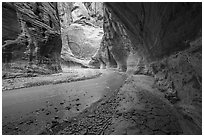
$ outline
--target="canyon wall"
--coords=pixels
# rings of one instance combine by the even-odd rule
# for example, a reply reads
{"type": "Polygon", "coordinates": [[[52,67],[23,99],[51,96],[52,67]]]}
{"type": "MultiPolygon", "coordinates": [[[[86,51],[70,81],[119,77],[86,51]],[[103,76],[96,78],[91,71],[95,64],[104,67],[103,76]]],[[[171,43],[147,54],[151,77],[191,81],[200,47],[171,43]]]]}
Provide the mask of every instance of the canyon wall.
{"type": "Polygon", "coordinates": [[[124,25],[126,31],[132,43],[132,49],[134,54],[130,54],[132,59],[128,58],[129,66],[133,67],[131,74],[138,74],[149,75],[155,78],[155,86],[177,109],[180,114],[182,114],[183,118],[189,120],[191,124],[191,130],[196,133],[200,133],[202,128],[202,55],[202,36],[201,32],[202,26],[202,3],[138,3],[122,3],[104,3],[105,7],[109,9],[112,14],[124,25]]]}
{"type": "Polygon", "coordinates": [[[47,2],[16,2],[12,3],[3,3],[8,10],[3,13],[2,17],[4,21],[9,20],[17,25],[13,25],[11,29],[6,29],[11,24],[3,24],[3,42],[6,42],[3,46],[3,52],[11,47],[11,56],[16,56],[12,53],[15,51],[19,52],[26,57],[27,55],[30,64],[42,65],[52,71],[57,72],[61,71],[60,60],[60,55],[62,46],[60,20],[58,14],[57,3],[47,2]],[[15,33],[15,30],[20,30],[17,37],[13,37],[13,30],[15,33]],[[15,45],[19,45],[19,47],[24,47],[24,50],[14,49],[15,45]],[[7,16],[8,13],[11,13],[17,17],[12,18],[11,16],[7,16]],[[7,8],[12,5],[13,9],[7,8]]]}
{"type": "Polygon", "coordinates": [[[91,65],[95,64],[96,65],[102,65],[101,68],[112,68],[117,67],[119,71],[121,71],[125,72],[127,69],[127,59],[129,55],[131,47],[131,42],[125,30],[123,25],[120,22],[110,10],[104,6],[103,9],[103,28],[104,34],[101,42],[100,47],[96,54],[92,57],[92,61],[90,63],[91,65]]]}
{"type": "Polygon", "coordinates": [[[147,61],[151,61],[160,59],[165,56],[172,54],[173,52],[185,49],[189,46],[189,41],[194,40],[198,36],[198,32],[201,31],[202,19],[202,4],[200,3],[150,3],[145,3],[139,2],[131,3],[121,2],[113,3],[109,2],[104,4],[111,12],[113,14],[120,20],[125,27],[130,38],[133,44],[133,48],[147,61]]]}

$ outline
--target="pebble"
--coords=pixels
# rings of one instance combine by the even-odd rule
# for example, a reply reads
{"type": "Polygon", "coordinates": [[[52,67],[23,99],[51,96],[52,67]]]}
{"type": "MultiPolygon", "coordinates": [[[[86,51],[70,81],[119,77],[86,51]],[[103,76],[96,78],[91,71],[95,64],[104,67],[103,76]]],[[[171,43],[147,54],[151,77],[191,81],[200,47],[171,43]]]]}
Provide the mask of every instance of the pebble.
{"type": "Polygon", "coordinates": [[[63,119],[64,122],[69,122],[69,120],[67,119],[63,119]]]}
{"type": "Polygon", "coordinates": [[[91,114],[86,117],[90,118],[95,116],[91,114]]]}
{"type": "Polygon", "coordinates": [[[54,119],[59,119],[59,117],[57,116],[55,116],[54,119]]]}
{"type": "Polygon", "coordinates": [[[60,105],[63,105],[64,103],[65,102],[61,102],[60,105]]]}
{"type": "Polygon", "coordinates": [[[23,122],[22,120],[19,124],[19,125],[23,124],[23,122]]]}
{"type": "Polygon", "coordinates": [[[70,110],[72,108],[68,106],[64,108],[67,110],[70,110]]]}
{"type": "Polygon", "coordinates": [[[47,112],[46,115],[49,115],[50,113],[51,112],[47,112]]]}
{"type": "Polygon", "coordinates": [[[77,104],[75,105],[77,106],[82,105],[79,103],[77,104]]]}

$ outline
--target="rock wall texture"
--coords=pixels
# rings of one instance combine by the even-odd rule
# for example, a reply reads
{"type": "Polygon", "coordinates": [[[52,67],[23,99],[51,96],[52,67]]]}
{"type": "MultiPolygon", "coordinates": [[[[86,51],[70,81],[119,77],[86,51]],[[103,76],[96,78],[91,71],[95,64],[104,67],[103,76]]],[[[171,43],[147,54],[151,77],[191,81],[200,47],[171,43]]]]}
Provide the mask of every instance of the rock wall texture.
{"type": "Polygon", "coordinates": [[[5,2],[3,2],[2,5],[2,45],[3,43],[2,52],[2,61],[5,62],[10,62],[12,59],[12,54],[15,43],[19,43],[17,41],[13,42],[13,41],[17,39],[18,35],[21,33],[20,24],[18,20],[17,13],[16,14],[16,9],[13,3],[5,2]],[[7,46],[9,42],[11,46],[12,45],[14,45],[6,48],[4,48],[6,44],[7,46]]]}
{"type": "Polygon", "coordinates": [[[83,2],[87,10],[90,17],[89,18],[91,23],[97,26],[103,27],[103,3],[101,2],[83,2]]]}
{"type": "Polygon", "coordinates": [[[143,69],[139,68],[139,69],[135,71],[135,74],[143,74],[153,76],[155,79],[155,87],[163,93],[164,97],[168,99],[172,104],[174,104],[179,111],[185,119],[190,119],[194,125],[195,131],[200,130],[201,132],[202,126],[202,39],[201,37],[190,43],[190,48],[183,51],[177,53],[161,60],[162,61],[157,61],[143,67],[143,69]]]}
{"type": "Polygon", "coordinates": [[[83,2],[88,11],[89,15],[93,17],[96,16],[103,16],[103,3],[101,2],[83,2]]]}
{"type": "Polygon", "coordinates": [[[75,57],[80,58],[89,59],[96,51],[99,46],[103,33],[102,29],[98,27],[97,28],[90,26],[84,24],[84,25],[74,23],[69,26],[70,27],[66,30],[66,34],[68,38],[69,48],[70,48],[72,52],[75,57]]]}
{"type": "Polygon", "coordinates": [[[108,68],[116,68],[117,66],[117,64],[111,52],[110,51],[107,41],[106,42],[105,37],[104,34],[100,43],[100,46],[96,52],[92,57],[90,63],[89,61],[89,65],[96,67],[94,68],[99,68],[103,69],[108,68]]]}
{"type": "MultiPolygon", "coordinates": [[[[201,11],[202,7],[201,3],[105,3],[105,7],[109,9],[112,14],[123,24],[132,43],[133,52],[128,60],[128,65],[132,67],[133,74],[139,74],[150,75],[156,79],[155,86],[157,88],[163,93],[164,97],[168,99],[182,115],[184,119],[190,120],[192,125],[191,129],[196,133],[201,133],[202,125],[202,52],[202,39],[201,32],[202,24],[201,26],[202,15],[201,11]]],[[[119,43],[119,40],[115,41],[119,43]]],[[[117,59],[115,58],[117,63],[117,59]]]]}
{"type": "Polygon", "coordinates": [[[105,38],[106,42],[107,41],[110,51],[112,54],[117,63],[117,65],[118,69],[122,71],[126,71],[127,69],[127,60],[130,50],[131,43],[130,42],[127,35],[125,30],[124,28],[119,21],[111,12],[108,8],[104,7],[104,22],[103,26],[105,38]]]}
{"type": "MultiPolygon", "coordinates": [[[[57,3],[41,2],[17,2],[13,3],[9,3],[9,4],[14,6],[16,10],[15,14],[17,14],[19,18],[17,18],[19,23],[15,23],[20,25],[20,27],[15,27],[19,29],[13,29],[15,30],[21,30],[21,37],[23,34],[24,38],[24,39],[27,43],[26,44],[29,58],[29,62],[32,63],[39,65],[43,65],[48,68],[54,72],[58,72],[61,71],[60,62],[60,56],[62,44],[60,26],[60,20],[58,14],[57,3]]],[[[17,44],[14,40],[13,42],[7,43],[4,45],[5,49],[8,47],[12,47],[17,44]]],[[[8,18],[17,22],[15,18],[11,18],[6,15],[8,14],[3,14],[3,20],[6,20],[8,18]]],[[[7,24],[3,24],[5,27],[9,25],[10,27],[9,23],[7,24]]],[[[8,34],[6,33],[3,32],[3,35],[8,34]]],[[[12,31],[14,30],[12,29],[8,31],[12,31]]],[[[13,14],[15,13],[12,10],[13,14]]],[[[18,41],[20,40],[15,40],[18,41]]]]}
{"type": "Polygon", "coordinates": [[[74,4],[73,2],[73,7],[72,11],[71,15],[72,13],[73,22],[75,22],[75,23],[81,20],[82,19],[88,19],[89,17],[88,11],[87,10],[85,6],[82,2],[75,2],[74,4]]]}
{"type": "Polygon", "coordinates": [[[64,54],[65,55],[74,56],[70,48],[69,43],[69,38],[67,33],[68,33],[67,31],[69,26],[70,26],[73,21],[71,13],[72,12],[73,4],[72,2],[58,2],[58,8],[60,20],[61,25],[61,29],[62,45],[62,49],[61,54],[63,59],[64,54]]]}
{"type": "Polygon", "coordinates": [[[93,55],[93,61],[90,63],[94,64],[94,60],[103,66],[102,67],[102,68],[109,67],[113,67],[117,66],[117,68],[121,71],[126,71],[127,69],[127,60],[131,47],[131,43],[124,28],[117,18],[112,14],[108,8],[104,7],[103,10],[104,13],[102,14],[104,15],[103,19],[103,25],[104,35],[100,45],[100,48],[95,55],[94,57],[93,55]]]}
{"type": "MultiPolygon", "coordinates": [[[[99,10],[99,6],[97,6],[101,4],[93,4],[92,2],[88,3],[91,4],[87,6],[87,3],[77,2],[67,2],[63,3],[59,2],[58,5],[59,10],[60,14],[61,24],[62,28],[61,29],[62,43],[62,48],[61,57],[63,61],[68,62],[72,62],[78,60],[82,60],[74,63],[78,65],[77,66],[82,62],[90,59],[94,54],[99,47],[103,34],[103,31],[101,27],[103,23],[99,21],[99,12],[94,12],[94,10],[99,10]],[[94,7],[93,5],[98,5],[94,7]]],[[[83,63],[82,65],[83,67],[87,63],[83,63]]],[[[69,63],[65,63],[66,67],[69,63]]],[[[102,20],[100,17],[100,21],[102,20]]],[[[69,65],[67,66],[71,66],[73,65],[69,65]]]]}
{"type": "Polygon", "coordinates": [[[155,60],[160,59],[165,56],[167,56],[176,51],[185,49],[189,46],[188,42],[196,37],[198,33],[201,29],[202,20],[202,16],[201,12],[202,8],[202,3],[144,3],[138,2],[132,3],[118,2],[116,3],[106,3],[104,4],[111,12],[113,14],[120,20],[125,27],[127,31],[134,46],[133,47],[141,56],[145,58],[146,61],[151,61],[155,60]]]}
{"type": "Polygon", "coordinates": [[[2,42],[5,42],[5,40],[15,40],[17,38],[18,34],[22,33],[21,32],[20,25],[18,21],[18,18],[16,13],[16,9],[14,5],[12,4],[14,3],[4,2],[2,4],[2,32],[3,36],[2,34],[2,42]]]}
{"type": "Polygon", "coordinates": [[[61,25],[61,27],[64,28],[68,27],[72,22],[73,21],[71,13],[72,11],[73,6],[73,2],[59,2],[57,3],[58,7],[59,14],[61,25]]]}
{"type": "Polygon", "coordinates": [[[157,86],[160,90],[161,91],[165,93],[165,97],[171,101],[172,103],[176,103],[176,105],[182,114],[186,117],[190,119],[199,129],[202,129],[202,74],[202,45],[201,38],[191,45],[192,47],[187,50],[184,51],[165,59],[160,63],[157,66],[159,65],[161,67],[154,67],[156,71],[158,71],[155,76],[156,80],[157,80],[156,84],[157,86]]]}

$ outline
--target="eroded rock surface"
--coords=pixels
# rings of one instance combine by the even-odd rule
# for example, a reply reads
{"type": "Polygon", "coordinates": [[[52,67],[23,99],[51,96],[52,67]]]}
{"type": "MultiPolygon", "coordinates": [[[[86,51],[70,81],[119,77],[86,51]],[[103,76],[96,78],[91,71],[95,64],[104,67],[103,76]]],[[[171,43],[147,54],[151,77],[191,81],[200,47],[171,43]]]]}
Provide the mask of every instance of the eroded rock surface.
{"type": "Polygon", "coordinates": [[[112,67],[118,66],[116,67],[121,71],[126,71],[127,69],[127,58],[128,58],[131,47],[131,43],[124,28],[117,18],[112,13],[108,8],[104,7],[103,11],[104,13],[104,21],[103,25],[104,35],[100,45],[100,48],[95,55],[94,57],[93,55],[93,61],[89,63],[93,64],[97,64],[95,65],[101,64],[103,69],[104,68],[112,67]]]}
{"type": "Polygon", "coordinates": [[[140,53],[141,56],[145,58],[146,61],[152,61],[156,59],[160,59],[165,56],[169,55],[176,51],[185,49],[189,46],[188,42],[198,37],[198,32],[201,31],[201,21],[202,17],[201,11],[202,7],[201,3],[146,3],[140,2],[130,3],[126,2],[116,3],[110,3],[112,2],[104,4],[107,8],[111,10],[114,15],[120,20],[125,27],[128,33],[133,44],[133,48],[140,53]]]}
{"type": "MultiPolygon", "coordinates": [[[[80,115],[58,122],[58,116],[53,117],[56,119],[40,134],[129,134],[202,134],[202,60],[201,11],[202,7],[201,3],[106,3],[103,10],[104,20],[103,25],[104,35],[99,31],[93,36],[91,29],[96,27],[96,22],[92,21],[94,17],[101,21],[100,13],[94,13],[94,8],[101,7],[88,2],[86,3],[76,3],[67,9],[72,11],[75,24],[66,26],[65,22],[72,23],[71,15],[61,15],[62,19],[69,18],[68,20],[64,21],[62,37],[64,49],[61,53],[61,45],[55,46],[61,41],[59,25],[59,20],[55,8],[57,3],[16,3],[4,4],[4,11],[12,9],[6,15],[13,17],[12,24],[19,18],[23,32],[18,37],[19,32],[16,26],[13,26],[15,30],[13,34],[5,33],[11,35],[15,39],[5,42],[4,47],[13,47],[13,45],[22,45],[24,51],[29,51],[29,55],[30,61],[37,61],[37,64],[48,64],[48,69],[56,71],[60,70],[59,65],[60,51],[62,59],[70,65],[70,62],[86,66],[92,65],[98,68],[113,68],[117,67],[121,72],[116,74],[124,75],[124,78],[117,78],[122,82],[125,78],[127,73],[128,78],[122,88],[107,92],[102,98],[78,114],[80,115]],[[79,59],[89,57],[92,55],[92,59],[89,63],[79,59]],[[50,12],[54,13],[54,17],[50,15],[50,12]],[[25,50],[28,45],[29,50],[25,50]],[[93,41],[92,38],[98,38],[93,41]],[[18,14],[15,15],[16,10],[18,14]]],[[[6,48],[9,54],[14,49],[6,48]]],[[[9,80],[5,80],[11,85],[14,84],[9,80]]],[[[65,110],[70,110],[70,106],[66,106],[65,110]]],[[[5,27],[3,31],[7,31],[10,29],[5,27]]],[[[112,85],[112,81],[107,81],[108,84],[112,85]]],[[[9,61],[9,56],[3,60],[9,61]]],[[[2,75],[6,77],[13,77],[9,75],[2,75]]],[[[77,102],[76,107],[81,106],[77,102]]],[[[28,72],[33,69],[27,68],[28,72]]],[[[9,21],[5,19],[4,24],[9,21]]],[[[15,132],[19,130],[14,127],[15,132]]],[[[114,84],[119,84],[115,80],[114,84]]],[[[65,102],[60,102],[61,106],[65,102]]],[[[76,108],[77,113],[80,108],[76,108]]],[[[4,39],[8,38],[5,35],[4,39]]]]}
{"type": "Polygon", "coordinates": [[[201,83],[202,76],[202,72],[201,45],[201,38],[199,38],[195,41],[191,42],[191,47],[188,49],[178,53],[170,56],[160,61],[155,62],[146,66],[142,66],[142,68],[138,67],[134,73],[137,74],[143,74],[155,77],[155,86],[163,95],[166,98],[174,105],[183,116],[187,117],[192,120],[191,122],[195,124],[198,128],[202,128],[201,124],[202,118],[202,81],[201,83]]]}
{"type": "MultiPolygon", "coordinates": [[[[39,65],[43,65],[49,69],[54,72],[61,72],[60,60],[60,56],[62,44],[60,28],[60,21],[58,16],[57,3],[42,2],[38,2],[30,3],[31,2],[21,3],[16,2],[14,3],[10,3],[6,5],[12,5],[16,10],[14,14],[18,15],[17,18],[12,18],[4,13],[3,17],[5,21],[8,17],[9,18],[16,21],[16,25],[12,26],[15,27],[14,32],[19,29],[21,32],[17,38],[13,39],[11,33],[10,41],[3,45],[4,50],[11,49],[17,45],[21,45],[18,47],[24,47],[24,50],[14,49],[9,52],[13,55],[14,52],[19,52],[27,58],[29,63],[33,63],[39,65]]],[[[21,58],[14,58],[13,60],[19,59],[22,60],[21,58]]],[[[3,33],[3,35],[7,35],[9,33],[3,33]]],[[[4,24],[5,28],[8,24],[4,24]]],[[[9,9],[7,13],[10,13],[9,9]]],[[[8,31],[14,31],[12,30],[7,30],[8,31]]],[[[8,40],[8,35],[7,38],[8,40]]]]}

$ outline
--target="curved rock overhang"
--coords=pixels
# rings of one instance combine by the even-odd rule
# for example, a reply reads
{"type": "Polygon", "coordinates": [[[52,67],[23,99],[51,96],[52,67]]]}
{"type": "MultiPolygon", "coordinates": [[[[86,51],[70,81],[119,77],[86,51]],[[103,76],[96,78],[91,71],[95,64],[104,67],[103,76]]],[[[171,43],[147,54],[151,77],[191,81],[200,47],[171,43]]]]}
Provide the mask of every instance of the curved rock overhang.
{"type": "Polygon", "coordinates": [[[180,50],[186,49],[189,45],[189,41],[193,40],[201,34],[202,22],[202,3],[196,3],[192,2],[188,3],[179,2],[175,3],[161,3],[157,2],[153,3],[141,2],[133,2],[135,3],[130,2],[126,3],[127,2],[118,2],[116,3],[108,2],[104,4],[121,22],[125,27],[135,50],[143,57],[148,61],[152,61],[160,59],[173,53],[180,50]]]}

